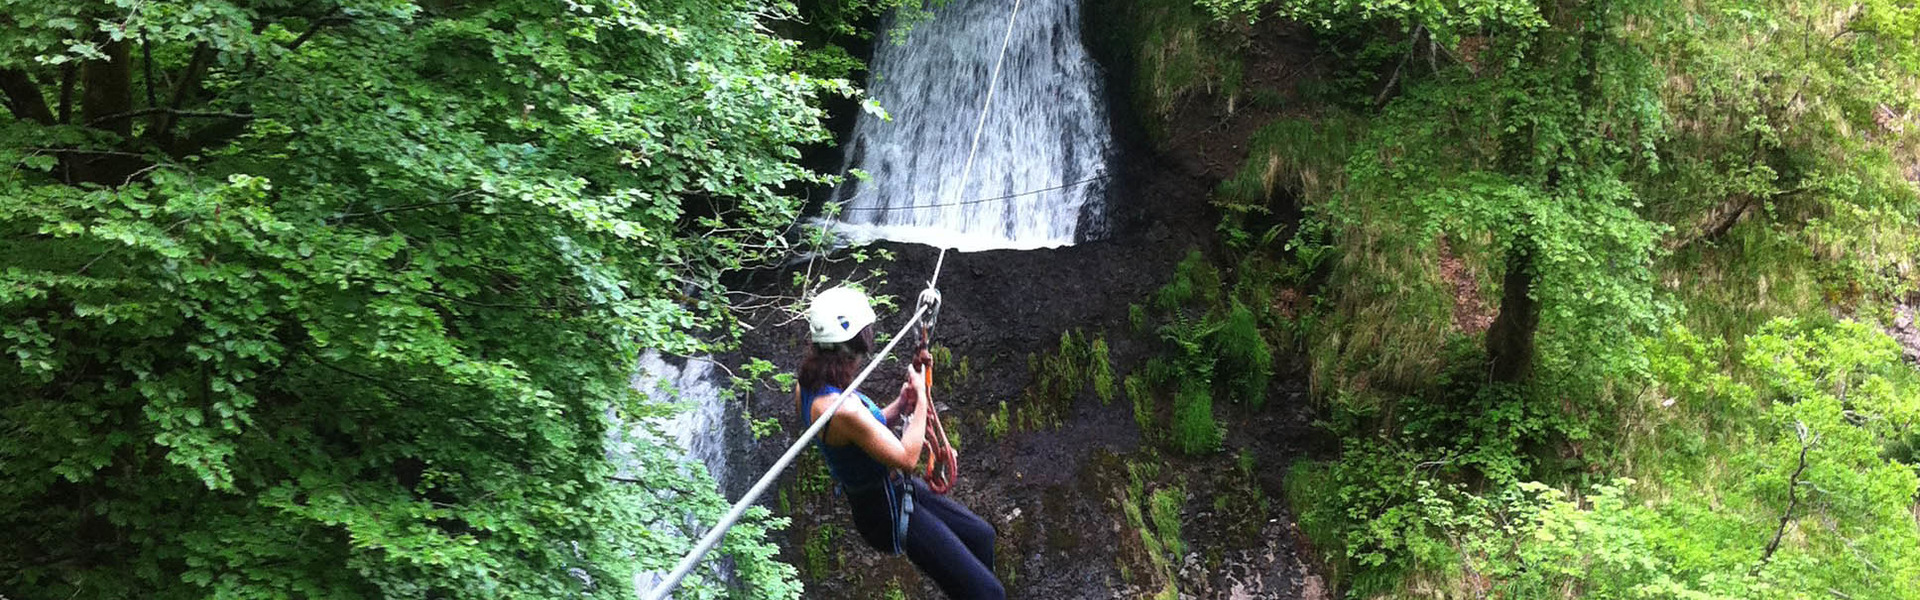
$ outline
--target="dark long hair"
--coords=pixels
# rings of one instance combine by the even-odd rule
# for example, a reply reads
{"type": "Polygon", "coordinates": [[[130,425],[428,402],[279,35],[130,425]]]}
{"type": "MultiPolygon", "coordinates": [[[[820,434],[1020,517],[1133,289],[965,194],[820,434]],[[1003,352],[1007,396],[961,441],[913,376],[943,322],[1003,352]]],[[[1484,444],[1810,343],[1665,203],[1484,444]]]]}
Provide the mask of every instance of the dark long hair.
{"type": "Polygon", "coordinates": [[[874,334],[870,324],[848,341],[837,343],[811,343],[798,371],[798,392],[796,396],[796,412],[803,406],[799,403],[807,396],[818,394],[821,389],[827,386],[845,389],[857,374],[874,343],[874,334]]]}

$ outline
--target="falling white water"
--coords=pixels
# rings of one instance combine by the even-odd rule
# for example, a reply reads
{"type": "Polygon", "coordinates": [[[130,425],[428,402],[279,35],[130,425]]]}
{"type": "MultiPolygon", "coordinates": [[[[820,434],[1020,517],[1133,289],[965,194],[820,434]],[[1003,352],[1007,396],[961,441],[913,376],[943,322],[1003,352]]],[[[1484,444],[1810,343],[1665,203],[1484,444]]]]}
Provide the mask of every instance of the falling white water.
{"type": "MultiPolygon", "coordinates": [[[[681,451],[686,460],[682,465],[703,464],[714,480],[724,485],[728,471],[727,445],[728,438],[724,420],[726,407],[718,386],[712,379],[712,361],[703,358],[691,359],[677,367],[663,359],[656,351],[649,350],[642,355],[638,370],[631,379],[631,386],[658,403],[687,405],[685,410],[655,423],[673,445],[681,451]]],[[[638,424],[617,424],[608,445],[618,465],[621,457],[631,454],[629,450],[638,437],[653,435],[638,424]]]]}
{"type": "MultiPolygon", "coordinates": [[[[687,360],[683,366],[676,366],[663,359],[657,351],[649,350],[642,355],[630,385],[657,403],[685,405],[685,409],[671,417],[646,423],[623,422],[610,408],[607,415],[612,424],[606,443],[608,458],[614,462],[619,476],[640,479],[642,466],[637,458],[638,445],[672,445],[678,452],[683,470],[702,464],[724,491],[729,470],[727,453],[728,429],[725,425],[726,405],[712,374],[713,363],[704,357],[687,360]]],[[[656,525],[658,529],[691,538],[704,534],[707,526],[689,513],[678,523],[656,525]]],[[[664,572],[635,573],[633,584],[636,595],[642,595],[662,580],[664,572]]],[[[731,562],[723,560],[714,564],[722,580],[730,582],[733,576],[731,562]]],[[[592,585],[583,572],[576,569],[575,576],[592,585]]]]}
{"type": "Polygon", "coordinates": [[[890,36],[875,43],[868,92],[890,113],[891,121],[862,113],[847,148],[846,166],[870,173],[871,181],[847,180],[833,198],[844,205],[839,230],[853,238],[907,241],[965,250],[1050,247],[1074,243],[1085,210],[1096,220],[1112,145],[1100,74],[1081,42],[1080,0],[1022,0],[970,176],[960,181],[992,69],[1003,42],[1015,0],[953,0],[929,21],[915,24],[904,41],[890,36]]]}

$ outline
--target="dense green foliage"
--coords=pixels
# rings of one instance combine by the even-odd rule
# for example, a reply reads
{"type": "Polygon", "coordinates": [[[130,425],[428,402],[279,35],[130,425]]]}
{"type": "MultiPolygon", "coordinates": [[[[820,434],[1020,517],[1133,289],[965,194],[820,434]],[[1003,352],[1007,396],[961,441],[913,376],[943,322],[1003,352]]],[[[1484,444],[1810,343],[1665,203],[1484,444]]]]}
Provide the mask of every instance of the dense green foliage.
{"type": "MultiPolygon", "coordinates": [[[[1246,165],[1218,188],[1229,295],[1259,308],[1285,293],[1310,295],[1297,312],[1254,315],[1261,332],[1303,351],[1326,427],[1345,440],[1340,460],[1296,464],[1287,485],[1303,529],[1319,547],[1349,597],[1913,597],[1915,483],[1910,445],[1912,370],[1876,326],[1911,288],[1920,210],[1920,12],[1909,3],[1454,2],[1427,4],[1274,0],[1143,0],[1131,11],[1129,50],[1137,101],[1151,123],[1169,123],[1174,100],[1291,108],[1248,138],[1246,165]],[[1237,70],[1268,27],[1309,28],[1331,64],[1293,89],[1204,85],[1157,75],[1169,63],[1237,70]],[[1260,228],[1281,204],[1296,201],[1308,215],[1282,252],[1260,228]],[[1197,6],[1219,21],[1195,20],[1197,6]]],[[[1155,304],[1162,310],[1199,295],[1178,272],[1155,304]]]]}
{"type": "Polygon", "coordinates": [[[1181,514],[1186,498],[1186,491],[1181,483],[1156,482],[1162,471],[1154,457],[1148,456],[1146,460],[1126,463],[1125,468],[1127,478],[1125,490],[1117,499],[1128,538],[1137,538],[1138,544],[1132,539],[1115,540],[1125,548],[1136,548],[1144,560],[1138,561],[1144,572],[1122,571],[1122,579],[1138,589],[1151,592],[1154,600],[1174,600],[1180,596],[1176,571],[1185,554],[1186,542],[1181,536],[1181,514]]]}
{"type": "Polygon", "coordinates": [[[1199,379],[1184,379],[1177,383],[1172,401],[1170,432],[1169,438],[1173,447],[1188,455],[1201,455],[1220,449],[1224,432],[1214,414],[1210,382],[1199,379]]]}
{"type": "Polygon", "coordinates": [[[1272,374],[1274,358],[1270,347],[1264,339],[1251,309],[1239,301],[1234,301],[1212,340],[1213,350],[1218,358],[1221,370],[1228,379],[1227,385],[1233,397],[1238,401],[1250,403],[1255,410],[1264,406],[1268,384],[1272,374]]]}
{"type": "Polygon", "coordinates": [[[1088,368],[1092,386],[1096,396],[1100,399],[1103,405],[1111,403],[1116,393],[1116,386],[1115,375],[1107,341],[1103,336],[1093,339],[1088,351],[1088,368]]]}
{"type": "Polygon", "coordinates": [[[1264,404],[1274,367],[1274,353],[1249,303],[1263,303],[1264,295],[1248,286],[1226,286],[1221,273],[1196,249],[1177,264],[1169,282],[1152,295],[1156,315],[1150,317],[1142,306],[1130,311],[1137,330],[1153,323],[1163,352],[1127,376],[1123,384],[1142,432],[1149,438],[1161,437],[1172,447],[1187,455],[1205,455],[1221,449],[1226,429],[1215,413],[1215,398],[1230,399],[1258,411],[1264,404]],[[1163,420],[1160,407],[1166,406],[1163,420]]]}
{"type": "MultiPolygon", "coordinates": [[[[665,570],[688,545],[688,521],[710,521],[722,505],[703,471],[679,465],[649,424],[626,437],[620,464],[607,460],[608,414],[633,424],[668,412],[628,389],[629,374],[642,347],[683,354],[703,349],[694,332],[729,319],[718,274],[784,254],[799,202],[781,189],[820,178],[792,164],[801,145],[825,140],[817,97],[847,85],[800,74],[795,45],[767,34],[764,22],[793,15],[791,6],[748,1],[424,2],[369,0],[315,1],[0,2],[0,79],[9,111],[0,119],[1,328],[6,346],[0,449],[0,587],[14,598],[555,597],[631,595],[637,573],[665,570]]],[[[742,584],[764,597],[795,597],[792,569],[771,560],[764,513],[735,529],[727,545],[742,584]]],[[[684,597],[712,597],[722,592],[702,573],[684,597]]]]}
{"type": "Polygon", "coordinates": [[[1663,474],[1673,495],[1658,502],[1633,503],[1631,479],[1598,486],[1593,496],[1579,503],[1542,484],[1521,486],[1538,499],[1522,513],[1525,524],[1509,585],[1519,594],[1534,596],[1575,588],[1589,597],[1627,597],[1796,598],[1810,590],[1857,598],[1913,598],[1912,582],[1920,575],[1920,538],[1912,511],[1917,475],[1911,466],[1885,459],[1882,448],[1914,426],[1920,415],[1920,376],[1901,360],[1898,345],[1871,327],[1853,322],[1811,326],[1780,318],[1747,339],[1744,363],[1758,375],[1752,384],[1722,380],[1706,386],[1688,376],[1717,366],[1700,362],[1697,348],[1680,349],[1681,356],[1665,357],[1662,380],[1681,395],[1682,411],[1740,425],[1714,434],[1736,448],[1714,472],[1689,463],[1718,458],[1700,448],[1676,459],[1663,474]],[[1688,486],[1699,478],[1712,480],[1709,489],[1688,486]]]}

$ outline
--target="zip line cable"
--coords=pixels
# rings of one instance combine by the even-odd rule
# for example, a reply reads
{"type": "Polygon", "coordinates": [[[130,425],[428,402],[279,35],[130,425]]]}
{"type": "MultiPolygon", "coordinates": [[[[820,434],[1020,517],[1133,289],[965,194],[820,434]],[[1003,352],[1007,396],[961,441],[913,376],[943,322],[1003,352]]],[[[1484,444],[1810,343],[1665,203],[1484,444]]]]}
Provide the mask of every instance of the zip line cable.
{"type": "MultiPolygon", "coordinates": [[[[1016,0],[1009,16],[1003,42],[990,75],[987,93],[981,108],[966,160],[954,196],[958,195],[968,181],[987,118],[990,112],[999,77],[1021,5],[1021,0],[1016,0]]],[[[934,269],[928,284],[929,288],[935,288],[943,266],[947,248],[942,247],[934,269]]]]}
{"type": "Polygon", "coordinates": [[[862,207],[842,206],[840,210],[849,212],[856,211],[883,212],[892,211],[905,211],[978,204],[1005,200],[1065,189],[1096,182],[1111,179],[1112,175],[1101,175],[1085,179],[1058,185],[999,196],[945,203],[896,207],[862,207]]]}
{"type": "MultiPolygon", "coordinates": [[[[665,600],[678,585],[721,540],[729,530],[831,419],[848,400],[858,395],[857,388],[910,332],[913,327],[922,324],[922,319],[932,307],[937,306],[938,294],[934,289],[944,264],[946,249],[942,247],[926,291],[922,293],[918,308],[902,328],[850,383],[820,418],[815,419],[785,452],[699,541],[668,575],[647,594],[648,600],[665,600]],[[930,293],[934,301],[927,301],[930,293]]],[[[962,190],[971,171],[1005,57],[1022,0],[1015,0],[1007,25],[1001,48],[990,75],[988,90],[984,100],[960,181],[962,190]]],[[[921,399],[924,403],[926,390],[921,389],[921,399]]]]}

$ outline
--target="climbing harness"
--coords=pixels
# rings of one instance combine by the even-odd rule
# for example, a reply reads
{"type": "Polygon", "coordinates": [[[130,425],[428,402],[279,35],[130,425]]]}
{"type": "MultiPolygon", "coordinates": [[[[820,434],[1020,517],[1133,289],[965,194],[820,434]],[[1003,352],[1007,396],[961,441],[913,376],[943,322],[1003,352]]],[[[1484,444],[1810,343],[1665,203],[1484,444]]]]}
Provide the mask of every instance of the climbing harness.
{"type": "MultiPolygon", "coordinates": [[[[888,356],[913,326],[923,326],[923,331],[930,330],[935,318],[927,315],[939,305],[937,286],[947,248],[941,247],[935,266],[915,313],[866,367],[861,370],[827,410],[808,427],[782,455],[676,565],[666,576],[647,593],[648,600],[664,600],[678,585],[721,540],[730,529],[824,427],[848,400],[859,396],[855,391],[879,365],[878,357],[888,356]]],[[[989,78],[988,87],[960,181],[962,188],[970,175],[988,113],[990,109],[1022,0],[1015,0],[1007,25],[1002,45],[989,78]]],[[[924,384],[930,383],[930,377],[923,376],[919,403],[932,412],[933,407],[924,384]]],[[[947,457],[945,463],[951,467],[953,453],[941,428],[938,437],[947,457]]],[[[936,414],[929,412],[930,428],[937,426],[936,414]]],[[[899,537],[904,537],[903,520],[897,526],[899,537]]],[[[953,478],[950,472],[946,479],[949,489],[953,478]]],[[[905,496],[910,503],[911,493],[905,496]]]]}

